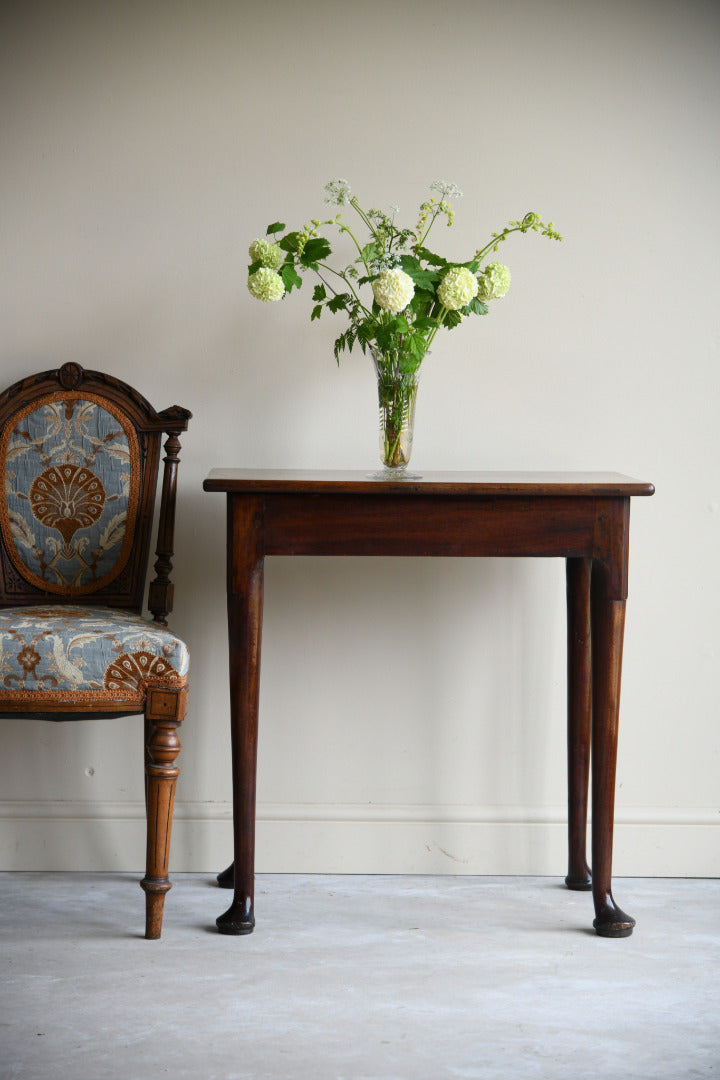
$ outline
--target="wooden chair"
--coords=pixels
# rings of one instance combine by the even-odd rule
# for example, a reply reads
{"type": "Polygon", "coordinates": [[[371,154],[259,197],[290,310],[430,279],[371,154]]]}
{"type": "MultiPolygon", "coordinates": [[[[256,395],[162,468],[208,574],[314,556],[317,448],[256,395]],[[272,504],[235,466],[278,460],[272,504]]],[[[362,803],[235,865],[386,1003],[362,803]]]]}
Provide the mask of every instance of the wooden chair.
{"type": "Polygon", "coordinates": [[[60,720],[113,717],[144,712],[147,831],[146,874],[141,884],[146,894],[146,938],[161,936],[164,899],[169,888],[168,858],[180,741],[176,732],[186,712],[188,649],[166,626],[173,599],[171,573],[180,432],[186,431],[191,413],[176,405],[158,414],[140,394],[117,378],[67,362],[59,370],[42,372],[16,383],[0,395],[0,466],[5,477],[5,494],[0,499],[0,715],[60,720]],[[163,434],[167,434],[154,576],[147,602],[153,621],[141,617],[163,434]]]}

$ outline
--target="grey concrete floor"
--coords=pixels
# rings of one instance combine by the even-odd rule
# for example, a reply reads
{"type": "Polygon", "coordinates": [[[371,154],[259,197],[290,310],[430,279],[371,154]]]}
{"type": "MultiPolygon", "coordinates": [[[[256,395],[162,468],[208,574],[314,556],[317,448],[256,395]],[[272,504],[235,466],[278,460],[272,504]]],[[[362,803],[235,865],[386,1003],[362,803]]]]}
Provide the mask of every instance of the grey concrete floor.
{"type": "Polygon", "coordinates": [[[163,938],[155,943],[142,939],[143,895],[132,875],[0,873],[0,1075],[3,1080],[144,1080],[165,1075],[196,1080],[580,1080],[682,1080],[720,1076],[720,880],[616,880],[615,899],[639,921],[631,939],[605,941],[593,934],[591,896],[566,891],[557,880],[545,878],[391,877],[262,875],[256,883],[256,933],[238,938],[217,935],[213,920],[227,905],[231,894],[217,889],[210,875],[177,875],[167,900],[163,938]]]}

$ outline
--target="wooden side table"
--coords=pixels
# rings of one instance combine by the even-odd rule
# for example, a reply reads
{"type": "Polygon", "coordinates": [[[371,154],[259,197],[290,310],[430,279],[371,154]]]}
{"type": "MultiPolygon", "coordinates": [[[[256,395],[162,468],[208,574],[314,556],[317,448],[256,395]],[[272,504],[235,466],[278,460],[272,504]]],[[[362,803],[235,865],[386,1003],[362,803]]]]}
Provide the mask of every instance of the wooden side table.
{"type": "Polygon", "coordinates": [[[568,629],[568,818],[569,864],[566,883],[570,889],[593,889],[596,933],[609,938],[630,936],[635,921],[617,906],[612,896],[611,877],[619,703],[627,584],[630,497],[653,495],[653,485],[613,473],[428,473],[417,479],[382,481],[356,472],[339,472],[214,469],[204,482],[204,490],[227,494],[227,602],[229,635],[234,834],[234,865],[224,875],[234,881],[234,902],[216,921],[222,934],[247,934],[254,928],[254,867],[259,675],[262,629],[264,561],[266,555],[460,556],[465,557],[512,556],[563,557],[566,561],[568,629]],[[586,860],[585,843],[590,759],[592,763],[592,876],[586,860]]]}

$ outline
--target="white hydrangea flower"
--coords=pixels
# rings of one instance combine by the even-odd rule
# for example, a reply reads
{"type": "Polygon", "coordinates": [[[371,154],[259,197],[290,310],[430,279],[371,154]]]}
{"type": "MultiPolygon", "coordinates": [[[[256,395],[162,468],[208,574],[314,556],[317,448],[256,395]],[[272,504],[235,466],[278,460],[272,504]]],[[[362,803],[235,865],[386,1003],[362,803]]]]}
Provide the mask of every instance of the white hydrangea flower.
{"type": "Polygon", "coordinates": [[[249,255],[252,263],[260,262],[262,266],[275,270],[279,267],[283,259],[283,254],[279,246],[265,238],[260,238],[253,241],[249,248],[249,255]]]}
{"type": "Polygon", "coordinates": [[[265,302],[279,301],[285,293],[285,287],[281,277],[276,271],[267,267],[261,267],[248,277],[248,289],[253,297],[265,302]]]}
{"type": "Polygon", "coordinates": [[[495,299],[504,296],[510,287],[511,279],[511,272],[507,266],[498,262],[490,262],[479,276],[479,298],[484,301],[495,299]]]}
{"type": "Polygon", "coordinates": [[[352,192],[349,183],[344,179],[336,179],[329,182],[325,185],[326,197],[324,202],[334,205],[345,205],[350,203],[352,196],[352,192]]]}
{"type": "Polygon", "coordinates": [[[451,311],[456,311],[466,306],[478,293],[478,281],[468,268],[462,267],[451,267],[444,276],[438,287],[437,294],[440,301],[444,307],[451,311]]]}
{"type": "Polygon", "coordinates": [[[382,309],[396,314],[405,309],[414,296],[415,289],[412,279],[399,266],[391,269],[382,271],[372,283],[372,287],[376,302],[382,309]]]}

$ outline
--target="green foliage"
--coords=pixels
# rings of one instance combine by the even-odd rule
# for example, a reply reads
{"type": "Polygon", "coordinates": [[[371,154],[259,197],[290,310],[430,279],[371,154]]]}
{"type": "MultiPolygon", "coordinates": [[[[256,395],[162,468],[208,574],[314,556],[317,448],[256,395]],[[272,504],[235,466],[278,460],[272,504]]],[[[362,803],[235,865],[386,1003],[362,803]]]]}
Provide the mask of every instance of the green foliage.
{"type": "Polygon", "coordinates": [[[402,255],[400,262],[402,268],[412,279],[417,288],[432,291],[441,280],[442,274],[436,270],[430,270],[422,267],[420,260],[416,257],[407,255],[402,255]]]}
{"type": "MultiPolygon", "coordinates": [[[[395,224],[395,211],[390,214],[374,209],[365,212],[345,181],[333,181],[325,187],[333,203],[351,206],[369,233],[367,241],[361,244],[340,214],[326,221],[314,220],[300,230],[285,231],[285,224],[279,221],[269,224],[266,233],[285,255],[277,271],[288,294],[302,286],[304,273],[311,272],[319,278],[312,291],[311,321],[319,319],[326,308],[331,314],[345,313],[349,326],[335,339],[334,354],[337,361],[357,345],[363,352],[372,349],[378,363],[397,375],[410,375],[418,369],[439,328],[454,329],[467,317],[488,314],[488,305],[476,296],[461,310],[447,310],[438,298],[438,287],[449,270],[463,266],[482,279],[482,263],[513,233],[536,232],[551,239],[562,240],[552,222],[546,224],[532,211],[492,236],[467,262],[450,262],[427,247],[425,240],[439,217],[452,224],[454,213],[448,200],[461,194],[454,185],[435,183],[430,187],[437,193],[421,205],[416,229],[400,228],[395,224]],[[330,265],[332,242],[319,230],[332,229],[351,238],[357,253],[353,262],[339,269],[330,265]],[[405,305],[400,312],[392,310],[394,303],[387,297],[402,296],[396,306],[405,305]],[[377,282],[379,289],[376,297],[371,287],[377,282]]],[[[249,275],[261,268],[260,260],[249,265],[249,275]]],[[[449,304],[448,292],[442,292],[449,304]]]]}
{"type": "Polygon", "coordinates": [[[302,252],[299,256],[299,260],[302,265],[317,271],[320,262],[332,254],[332,249],[327,239],[323,237],[309,238],[304,245],[302,252]]]}
{"type": "Polygon", "coordinates": [[[474,314],[483,315],[487,314],[489,310],[487,304],[475,297],[466,308],[461,309],[462,314],[474,314]]]}
{"type": "Polygon", "coordinates": [[[300,288],[302,285],[302,279],[297,273],[292,263],[285,262],[280,268],[279,272],[285,286],[286,292],[290,293],[294,287],[300,288]]]}

